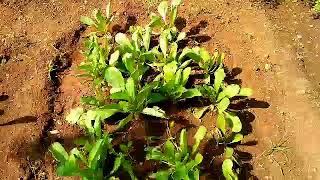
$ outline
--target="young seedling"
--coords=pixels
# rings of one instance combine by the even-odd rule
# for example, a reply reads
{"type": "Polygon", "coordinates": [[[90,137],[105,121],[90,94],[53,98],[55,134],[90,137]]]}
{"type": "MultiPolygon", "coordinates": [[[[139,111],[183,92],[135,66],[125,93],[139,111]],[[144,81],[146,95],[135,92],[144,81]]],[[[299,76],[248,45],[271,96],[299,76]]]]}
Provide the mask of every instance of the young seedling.
{"type": "Polygon", "coordinates": [[[226,179],[227,180],[238,180],[238,171],[237,173],[234,169],[234,162],[238,163],[234,156],[234,150],[232,148],[228,147],[226,147],[225,152],[225,160],[223,162],[222,166],[222,170],[223,174],[226,179]]]}
{"type": "Polygon", "coordinates": [[[155,160],[160,161],[168,166],[168,169],[163,170],[159,170],[155,173],[151,175],[151,178],[154,178],[158,180],[170,180],[168,179],[176,180],[181,179],[185,180],[192,179],[199,179],[200,173],[199,166],[203,160],[203,156],[198,152],[199,146],[201,142],[205,136],[207,130],[204,126],[200,126],[197,132],[194,137],[195,141],[194,145],[190,149],[188,146],[187,134],[186,129],[183,129],[180,134],[180,142],[178,146],[175,142],[171,140],[167,140],[164,145],[158,147],[148,148],[147,153],[147,157],[146,155],[147,160],[155,160]]]}

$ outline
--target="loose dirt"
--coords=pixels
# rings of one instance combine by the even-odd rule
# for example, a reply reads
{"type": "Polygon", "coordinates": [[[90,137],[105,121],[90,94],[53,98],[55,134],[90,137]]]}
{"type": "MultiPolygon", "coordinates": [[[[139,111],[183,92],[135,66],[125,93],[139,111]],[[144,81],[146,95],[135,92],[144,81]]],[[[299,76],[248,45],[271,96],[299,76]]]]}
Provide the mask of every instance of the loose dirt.
{"type": "MultiPolygon", "coordinates": [[[[246,136],[242,144],[237,147],[238,158],[243,161],[242,179],[319,179],[320,157],[320,147],[318,142],[320,121],[319,102],[320,82],[319,64],[320,21],[313,18],[308,6],[298,3],[285,3],[273,6],[265,5],[265,3],[246,0],[229,1],[225,0],[186,0],[181,9],[178,24],[189,36],[189,45],[201,45],[213,50],[225,51],[228,55],[226,59],[227,66],[230,71],[230,80],[254,89],[254,97],[233,107],[247,107],[240,114],[244,124],[246,136]]],[[[100,8],[103,4],[99,1],[66,1],[52,0],[37,1],[1,0],[0,5],[0,40],[0,132],[2,136],[0,142],[0,179],[55,179],[53,159],[47,151],[48,146],[53,140],[60,140],[70,147],[74,138],[82,134],[81,130],[67,124],[64,118],[69,109],[79,104],[79,97],[90,94],[90,86],[76,77],[76,67],[82,59],[78,51],[85,33],[78,20],[81,15],[89,15],[94,8],[100,8]],[[48,71],[52,66],[55,71],[48,71]],[[58,134],[53,133],[55,129],[58,134]]],[[[118,17],[113,26],[113,31],[126,31],[130,25],[146,23],[148,9],[156,11],[155,4],[136,0],[125,1],[121,0],[113,2],[118,17]]],[[[166,126],[166,122],[158,122],[146,123],[143,119],[134,123],[124,137],[136,141],[136,152],[144,153],[140,150],[146,139],[142,136],[152,134],[152,127],[166,126]]],[[[190,122],[197,123],[195,119],[187,115],[188,109],[176,113],[177,119],[182,118],[190,122]]],[[[136,168],[141,175],[147,169],[155,169],[155,164],[148,164],[136,168]]],[[[215,146],[201,147],[210,156],[219,154],[212,154],[210,150],[215,146]]],[[[205,117],[204,123],[210,128],[210,120],[213,116],[209,115],[205,117]]],[[[219,172],[205,179],[221,179],[219,172]]],[[[137,157],[137,164],[145,160],[141,157],[137,157]]],[[[156,131],[162,136],[165,132],[156,131]]],[[[179,127],[189,126],[182,123],[179,127]]],[[[205,167],[216,167],[209,165],[205,167]]]]}

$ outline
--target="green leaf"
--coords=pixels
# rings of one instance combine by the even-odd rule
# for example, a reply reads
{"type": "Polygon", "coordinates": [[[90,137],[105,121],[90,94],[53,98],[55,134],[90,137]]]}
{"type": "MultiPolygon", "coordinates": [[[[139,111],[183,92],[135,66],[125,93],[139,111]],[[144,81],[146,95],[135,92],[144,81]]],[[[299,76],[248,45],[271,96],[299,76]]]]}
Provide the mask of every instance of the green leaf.
{"type": "Polygon", "coordinates": [[[164,77],[165,82],[167,83],[172,80],[175,79],[175,75],[177,68],[177,63],[176,61],[172,61],[172,62],[167,64],[163,67],[164,77]]]}
{"type": "Polygon", "coordinates": [[[217,121],[217,127],[220,129],[223,134],[227,133],[226,132],[226,122],[225,118],[223,114],[218,114],[217,121]]]}
{"type": "Polygon", "coordinates": [[[198,96],[202,96],[201,92],[196,88],[192,88],[194,89],[187,89],[186,92],[183,93],[181,97],[181,99],[190,98],[192,98],[198,96]]]}
{"type": "Polygon", "coordinates": [[[125,89],[125,84],[124,79],[121,72],[116,68],[114,67],[108,67],[105,72],[104,76],[106,81],[112,86],[112,89],[110,91],[111,94],[117,92],[121,91],[125,89]]]}
{"type": "Polygon", "coordinates": [[[117,62],[119,58],[120,54],[119,50],[116,50],[115,52],[111,54],[109,61],[109,65],[111,66],[115,66],[115,65],[117,62]]]}
{"type": "Polygon", "coordinates": [[[156,27],[164,25],[163,24],[161,17],[158,16],[153,13],[150,15],[151,19],[150,23],[147,25],[150,27],[156,27]]]}
{"type": "Polygon", "coordinates": [[[171,158],[169,159],[174,159],[175,155],[175,147],[173,143],[169,140],[167,140],[164,146],[165,146],[164,152],[165,152],[166,157],[171,158]]]}
{"type": "Polygon", "coordinates": [[[135,176],[134,171],[133,173],[133,168],[131,163],[132,162],[125,159],[122,164],[123,169],[127,172],[128,172],[128,173],[130,176],[131,180],[138,180],[135,176]]]}
{"type": "Polygon", "coordinates": [[[133,120],[133,113],[130,114],[125,118],[120,121],[117,127],[117,129],[121,129],[131,121],[133,120]]]}
{"type": "Polygon", "coordinates": [[[118,156],[117,156],[115,160],[114,159],[114,164],[113,168],[110,173],[110,175],[115,173],[120,167],[123,161],[124,157],[122,154],[118,156]]]}
{"type": "Polygon", "coordinates": [[[218,91],[219,90],[224,79],[225,78],[225,74],[224,69],[221,68],[217,70],[214,74],[215,77],[214,82],[214,88],[216,91],[217,93],[218,91]]]}
{"type": "Polygon", "coordinates": [[[102,150],[104,143],[103,139],[99,139],[94,145],[90,152],[89,151],[88,162],[89,167],[93,168],[94,170],[97,166],[97,163],[100,158],[102,151],[102,150]]]}
{"type": "Polygon", "coordinates": [[[222,99],[217,105],[218,112],[221,113],[225,111],[228,107],[230,103],[230,100],[229,99],[225,97],[225,98],[222,99]]]}
{"type": "Polygon", "coordinates": [[[127,80],[126,87],[127,92],[129,96],[132,100],[134,100],[136,95],[136,90],[135,83],[133,79],[134,78],[129,77],[127,80]]]}
{"type": "Polygon", "coordinates": [[[253,90],[249,88],[241,88],[239,94],[236,96],[252,96],[253,92],[253,90]]]}
{"type": "Polygon", "coordinates": [[[226,147],[225,152],[225,157],[228,159],[232,157],[234,152],[234,149],[229,147],[226,147]]]}
{"type": "Polygon", "coordinates": [[[223,90],[228,98],[231,98],[235,96],[239,93],[240,89],[240,86],[236,84],[233,84],[229,85],[223,90]]]}
{"type": "Polygon", "coordinates": [[[127,70],[131,73],[132,73],[136,70],[135,67],[135,63],[133,57],[134,56],[130,53],[125,53],[122,58],[122,60],[127,70]]]}
{"type": "Polygon", "coordinates": [[[89,26],[95,25],[95,22],[90,18],[85,16],[81,16],[80,19],[81,23],[82,23],[89,26]]]}
{"type": "Polygon", "coordinates": [[[240,132],[242,128],[242,124],[239,117],[231,113],[225,112],[225,117],[229,124],[231,124],[232,130],[232,132],[240,132]]]}
{"type": "Polygon", "coordinates": [[[168,180],[169,178],[170,173],[167,171],[159,171],[155,174],[156,180],[168,180]]]}
{"type": "Polygon", "coordinates": [[[172,0],[171,3],[172,6],[178,6],[182,4],[183,0],[172,0]]]}
{"type": "Polygon", "coordinates": [[[111,17],[112,10],[111,5],[111,1],[109,1],[106,6],[106,17],[109,18],[111,17]]]}
{"type": "Polygon", "coordinates": [[[184,61],[180,66],[179,69],[183,69],[187,67],[192,61],[193,60],[186,60],[188,61],[184,61]]]}
{"type": "Polygon", "coordinates": [[[133,47],[130,41],[126,36],[126,35],[122,33],[118,33],[117,35],[116,33],[115,40],[120,46],[126,46],[130,48],[131,49],[133,49],[133,47]]]}
{"type": "Polygon", "coordinates": [[[171,44],[171,47],[169,57],[172,61],[176,60],[177,53],[178,47],[177,42],[176,44],[175,42],[171,44]]]}
{"type": "Polygon", "coordinates": [[[164,32],[162,32],[161,36],[160,34],[159,42],[160,48],[165,58],[166,56],[167,58],[168,45],[168,41],[167,34],[164,32]]]}
{"type": "Polygon", "coordinates": [[[163,1],[159,4],[158,9],[159,14],[162,16],[162,17],[164,21],[166,20],[166,16],[168,9],[168,1],[163,1]]]}
{"type": "Polygon", "coordinates": [[[143,37],[143,44],[147,52],[149,50],[150,42],[151,38],[152,28],[147,26],[145,29],[146,30],[143,37]]]}
{"type": "Polygon", "coordinates": [[[68,160],[69,156],[65,149],[64,148],[59,142],[57,142],[53,143],[50,147],[49,150],[53,155],[56,160],[62,163],[66,162],[68,160]]]}
{"type": "Polygon", "coordinates": [[[149,108],[147,107],[142,110],[142,113],[148,115],[157,117],[162,118],[167,118],[165,112],[166,111],[164,111],[158,107],[157,106],[153,106],[153,108],[149,108]]]}
{"type": "Polygon", "coordinates": [[[239,133],[236,134],[232,137],[232,141],[229,143],[236,143],[242,141],[243,137],[243,135],[239,133]]]}
{"type": "Polygon", "coordinates": [[[185,86],[189,78],[191,72],[191,68],[189,67],[188,67],[184,69],[182,75],[181,85],[184,86],[185,86]]]}
{"type": "Polygon", "coordinates": [[[166,98],[166,97],[159,93],[151,93],[149,97],[149,99],[148,103],[153,104],[151,103],[156,103],[161,102],[167,99],[166,98]]]}
{"type": "Polygon", "coordinates": [[[187,135],[186,129],[183,129],[180,134],[180,148],[182,156],[186,155],[188,151],[187,135]]]}
{"type": "Polygon", "coordinates": [[[196,118],[201,119],[204,114],[208,109],[210,106],[203,106],[205,107],[195,108],[193,110],[193,114],[196,118]]]}
{"type": "Polygon", "coordinates": [[[226,179],[227,180],[238,180],[238,179],[237,175],[233,172],[233,163],[231,159],[226,159],[223,161],[222,168],[223,174],[226,179]]]}
{"type": "Polygon", "coordinates": [[[181,32],[181,34],[180,32],[177,38],[176,42],[178,42],[186,38],[186,33],[185,32],[181,32]]]}
{"type": "Polygon", "coordinates": [[[194,137],[195,141],[195,143],[192,148],[192,154],[195,154],[198,150],[201,140],[203,140],[204,136],[205,137],[207,129],[203,126],[200,126],[197,131],[194,137]]]}
{"type": "Polygon", "coordinates": [[[111,99],[116,100],[124,100],[129,101],[130,98],[128,93],[126,92],[117,92],[112,94],[108,97],[111,99]]]}
{"type": "Polygon", "coordinates": [[[200,142],[205,137],[207,130],[205,126],[200,126],[197,131],[195,135],[194,134],[194,138],[195,140],[200,142]]]}
{"type": "Polygon", "coordinates": [[[84,113],[84,109],[80,107],[76,107],[78,108],[71,109],[70,113],[66,116],[66,121],[70,123],[70,124],[74,124],[78,122],[80,118],[84,113]]]}
{"type": "Polygon", "coordinates": [[[200,54],[201,59],[202,58],[205,63],[206,61],[206,63],[210,61],[211,57],[209,53],[206,49],[202,48],[201,47],[199,52],[200,54]]]}
{"type": "Polygon", "coordinates": [[[177,166],[173,175],[173,179],[181,180],[182,179],[188,179],[188,173],[186,169],[186,166],[182,166],[184,165],[180,166],[177,166]]]}

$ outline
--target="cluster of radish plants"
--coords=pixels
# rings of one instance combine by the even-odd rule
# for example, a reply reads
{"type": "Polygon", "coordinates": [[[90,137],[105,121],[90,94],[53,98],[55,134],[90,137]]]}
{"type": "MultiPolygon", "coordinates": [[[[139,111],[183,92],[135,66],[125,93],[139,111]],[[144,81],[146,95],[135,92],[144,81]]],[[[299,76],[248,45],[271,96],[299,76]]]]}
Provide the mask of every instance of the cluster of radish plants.
{"type": "MultiPolygon", "coordinates": [[[[191,47],[179,48],[179,41],[186,40],[186,33],[178,31],[175,25],[179,4],[180,6],[183,0],[172,0],[171,4],[163,0],[158,7],[159,15],[152,13],[150,22],[145,26],[132,26],[127,34],[119,33],[113,37],[108,30],[114,16],[108,3],[105,13],[98,9],[93,12],[93,18],[81,17],[81,22],[87,25],[94,30],[85,40],[85,50],[82,52],[86,60],[80,64],[81,76],[91,79],[95,96],[81,98],[82,106],[71,110],[66,119],[69,123],[78,125],[86,131],[88,136],[75,140],[76,147],[69,152],[58,142],[51,144],[50,151],[57,161],[57,175],[62,176],[80,176],[83,180],[102,179],[119,179],[119,175],[125,172],[133,179],[137,179],[129,153],[134,143],[130,141],[115,148],[113,144],[113,134],[104,131],[102,127],[105,122],[109,120],[112,115],[121,113],[124,117],[117,125],[118,130],[124,130],[130,126],[130,122],[135,120],[144,115],[170,120],[170,116],[156,104],[166,101],[174,103],[195,97],[209,100],[212,104],[197,109],[194,116],[201,118],[205,112],[214,111],[218,114],[215,124],[219,133],[218,142],[226,144],[225,157],[222,166],[223,175],[227,179],[238,179],[234,163],[238,163],[234,157],[233,150],[229,145],[241,141],[243,137],[241,133],[242,125],[238,116],[228,108],[230,104],[230,99],[236,96],[251,96],[252,90],[248,88],[242,88],[238,85],[225,83],[224,55],[217,52],[211,54],[205,49],[201,47],[191,47]],[[196,84],[189,81],[193,67],[200,69],[203,74],[201,83],[196,84]]],[[[199,152],[201,141],[208,136],[206,127],[200,126],[194,136],[195,142],[192,147],[188,146],[187,129],[182,129],[179,137],[172,137],[160,146],[146,148],[146,160],[153,160],[165,165],[160,167],[167,167],[150,173],[148,179],[166,180],[171,179],[176,180],[199,179],[201,172],[201,164],[204,156],[199,152]]]]}

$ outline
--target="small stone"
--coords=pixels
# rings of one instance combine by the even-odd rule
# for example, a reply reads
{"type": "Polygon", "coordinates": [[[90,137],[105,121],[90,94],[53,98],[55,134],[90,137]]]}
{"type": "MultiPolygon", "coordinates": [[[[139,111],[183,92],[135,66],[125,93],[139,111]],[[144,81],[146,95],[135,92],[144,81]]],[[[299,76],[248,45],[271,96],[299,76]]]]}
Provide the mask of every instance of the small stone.
{"type": "Polygon", "coordinates": [[[271,69],[271,65],[267,63],[267,65],[266,63],[264,67],[265,69],[267,71],[271,69]]]}
{"type": "Polygon", "coordinates": [[[297,35],[297,37],[298,39],[302,39],[302,36],[301,35],[297,35]]]}
{"type": "Polygon", "coordinates": [[[59,131],[57,130],[53,130],[49,132],[51,133],[50,134],[54,135],[59,133],[59,131]]]}

